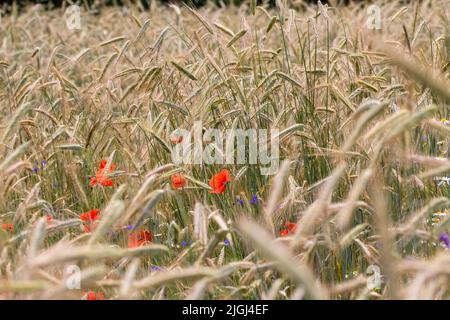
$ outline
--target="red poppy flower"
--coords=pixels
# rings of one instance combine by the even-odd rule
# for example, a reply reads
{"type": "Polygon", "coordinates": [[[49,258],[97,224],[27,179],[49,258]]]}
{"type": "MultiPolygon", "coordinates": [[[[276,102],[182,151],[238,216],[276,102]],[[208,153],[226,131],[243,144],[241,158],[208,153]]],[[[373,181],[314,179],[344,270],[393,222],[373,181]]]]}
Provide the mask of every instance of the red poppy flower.
{"type": "Polygon", "coordinates": [[[289,222],[288,221],[285,225],[289,232],[295,232],[297,225],[296,223],[289,222]]]}
{"type": "MultiPolygon", "coordinates": [[[[97,184],[101,184],[102,186],[109,187],[113,185],[113,181],[106,176],[108,175],[104,173],[105,166],[106,168],[107,160],[102,159],[100,163],[100,166],[95,176],[96,177],[92,177],[90,182],[90,186],[93,187],[97,184]]],[[[109,168],[109,172],[111,172],[115,169],[115,165],[111,163],[110,167],[109,168]]]]}
{"type": "Polygon", "coordinates": [[[3,223],[5,224],[0,224],[0,229],[4,229],[5,230],[12,233],[14,231],[14,227],[13,224],[7,223],[3,223]]]}
{"type": "Polygon", "coordinates": [[[105,300],[105,297],[103,292],[99,291],[98,293],[97,291],[97,300],[105,300]]]}
{"type": "Polygon", "coordinates": [[[281,231],[280,229],[280,236],[283,237],[287,237],[289,233],[290,232],[286,229],[282,229],[281,231]]]}
{"type": "Polygon", "coordinates": [[[285,227],[285,229],[280,230],[280,235],[281,237],[285,237],[294,232],[295,232],[297,225],[296,223],[288,222],[286,222],[285,227]]]}
{"type": "Polygon", "coordinates": [[[100,218],[99,214],[101,210],[97,209],[93,209],[89,211],[81,214],[79,218],[84,222],[83,225],[83,231],[87,233],[88,232],[92,232],[90,231],[96,228],[97,222],[100,218]]]}
{"type": "Polygon", "coordinates": [[[51,226],[53,223],[53,217],[49,215],[47,215],[46,218],[47,225],[51,226]]]}
{"type": "Polygon", "coordinates": [[[171,142],[174,144],[177,144],[182,142],[183,141],[183,137],[182,135],[178,136],[177,135],[173,135],[171,138],[171,142]]]}
{"type": "Polygon", "coordinates": [[[172,183],[172,187],[175,189],[179,189],[184,187],[187,185],[187,181],[186,180],[183,176],[179,174],[176,174],[171,177],[172,183]]]}
{"type": "Polygon", "coordinates": [[[105,296],[104,296],[103,292],[99,291],[100,292],[88,291],[90,292],[86,292],[84,295],[86,298],[86,300],[105,300],[105,296]]]}
{"type": "Polygon", "coordinates": [[[226,183],[230,182],[231,181],[229,171],[225,169],[224,169],[210,179],[209,184],[213,189],[210,193],[214,193],[219,194],[224,193],[226,188],[226,183]]]}
{"type": "Polygon", "coordinates": [[[142,231],[134,232],[130,233],[129,237],[128,238],[128,248],[133,248],[145,245],[147,242],[151,242],[152,241],[153,235],[151,231],[145,230],[140,230],[142,231]]]}

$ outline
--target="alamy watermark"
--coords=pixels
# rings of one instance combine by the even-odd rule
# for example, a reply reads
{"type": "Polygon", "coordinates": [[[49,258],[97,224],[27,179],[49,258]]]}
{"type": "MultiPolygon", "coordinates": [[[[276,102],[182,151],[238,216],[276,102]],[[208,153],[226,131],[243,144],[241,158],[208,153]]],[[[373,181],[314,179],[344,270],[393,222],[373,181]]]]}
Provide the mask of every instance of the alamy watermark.
{"type": "Polygon", "coordinates": [[[379,290],[381,289],[382,279],[381,271],[379,266],[377,265],[369,265],[367,269],[366,270],[366,275],[368,275],[367,279],[366,286],[369,290],[379,290]]]}
{"type": "Polygon", "coordinates": [[[66,22],[66,25],[69,30],[80,30],[81,28],[81,8],[77,5],[71,5],[65,10],[65,14],[64,14],[66,22]]]}
{"type": "Polygon", "coordinates": [[[70,290],[79,290],[81,287],[81,270],[79,266],[75,265],[68,265],[64,270],[64,283],[66,288],[70,290]]]}
{"type": "Polygon", "coordinates": [[[204,129],[201,121],[195,121],[192,131],[182,129],[178,129],[172,132],[172,137],[176,137],[179,142],[172,148],[172,161],[176,164],[240,164],[260,164],[261,175],[273,175],[278,171],[279,165],[279,129],[249,129],[245,130],[241,129],[228,129],[224,131],[216,128],[204,129]]]}
{"type": "Polygon", "coordinates": [[[367,15],[369,16],[366,22],[366,25],[368,29],[373,29],[380,30],[381,28],[381,9],[379,6],[375,5],[371,5],[367,7],[367,15]]]}

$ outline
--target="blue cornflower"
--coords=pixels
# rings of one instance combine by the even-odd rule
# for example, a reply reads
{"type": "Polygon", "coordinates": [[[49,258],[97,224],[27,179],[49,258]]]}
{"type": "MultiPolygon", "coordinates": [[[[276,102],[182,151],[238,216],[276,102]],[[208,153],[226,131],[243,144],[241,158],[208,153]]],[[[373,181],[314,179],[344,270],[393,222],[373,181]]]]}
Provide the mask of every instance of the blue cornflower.
{"type": "Polygon", "coordinates": [[[187,247],[191,245],[192,243],[192,241],[190,240],[188,241],[184,240],[181,242],[181,246],[183,247],[187,247]]]}
{"type": "Polygon", "coordinates": [[[250,204],[252,204],[252,205],[257,203],[258,199],[257,194],[252,194],[252,196],[250,200],[250,204]]]}
{"type": "Polygon", "coordinates": [[[450,241],[449,236],[445,233],[441,233],[439,240],[443,242],[448,249],[450,250],[450,241]]]}

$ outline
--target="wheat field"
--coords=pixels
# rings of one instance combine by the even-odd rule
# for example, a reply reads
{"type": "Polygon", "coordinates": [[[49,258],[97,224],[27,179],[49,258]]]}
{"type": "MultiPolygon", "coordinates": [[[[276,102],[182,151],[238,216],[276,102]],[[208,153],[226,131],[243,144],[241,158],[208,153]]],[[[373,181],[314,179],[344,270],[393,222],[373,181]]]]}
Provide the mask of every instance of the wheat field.
{"type": "Polygon", "coordinates": [[[148,12],[136,7],[101,7],[96,11],[81,10],[81,29],[68,29],[63,7],[48,11],[33,5],[1,17],[0,34],[0,299],[439,299],[450,299],[450,265],[449,220],[450,196],[450,78],[450,0],[426,0],[403,4],[399,1],[375,1],[381,17],[380,28],[370,28],[368,4],[341,6],[283,1],[272,7],[251,1],[238,6],[205,6],[194,10],[184,5],[153,4],[148,12]],[[170,151],[181,141],[172,135],[177,129],[192,130],[197,120],[206,128],[279,129],[279,167],[275,175],[261,175],[260,164],[175,164],[170,151]]]}

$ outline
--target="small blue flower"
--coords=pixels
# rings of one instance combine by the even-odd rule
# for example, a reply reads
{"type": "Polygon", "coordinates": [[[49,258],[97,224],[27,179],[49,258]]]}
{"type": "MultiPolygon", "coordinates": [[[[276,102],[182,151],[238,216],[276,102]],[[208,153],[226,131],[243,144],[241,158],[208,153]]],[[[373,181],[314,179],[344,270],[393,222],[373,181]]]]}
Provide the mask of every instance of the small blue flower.
{"type": "Polygon", "coordinates": [[[230,243],[228,239],[225,239],[224,244],[226,246],[228,246],[230,243]]]}
{"type": "Polygon", "coordinates": [[[127,225],[126,228],[128,230],[133,230],[134,228],[134,226],[132,225],[127,225]]]}
{"type": "Polygon", "coordinates": [[[47,165],[47,161],[46,160],[42,160],[41,163],[41,164],[43,167],[47,165]]]}
{"type": "Polygon", "coordinates": [[[151,269],[152,272],[160,271],[162,269],[160,267],[156,266],[152,266],[151,269]]]}
{"type": "Polygon", "coordinates": [[[240,205],[243,205],[243,201],[240,197],[237,201],[240,205]]]}
{"type": "Polygon", "coordinates": [[[250,200],[250,204],[254,205],[255,204],[259,201],[258,200],[257,194],[252,194],[252,196],[250,200]]]}
{"type": "Polygon", "coordinates": [[[33,170],[33,172],[37,174],[39,170],[37,167],[34,167],[33,170]]]}

